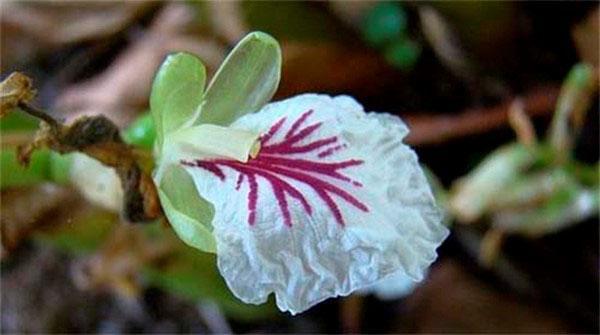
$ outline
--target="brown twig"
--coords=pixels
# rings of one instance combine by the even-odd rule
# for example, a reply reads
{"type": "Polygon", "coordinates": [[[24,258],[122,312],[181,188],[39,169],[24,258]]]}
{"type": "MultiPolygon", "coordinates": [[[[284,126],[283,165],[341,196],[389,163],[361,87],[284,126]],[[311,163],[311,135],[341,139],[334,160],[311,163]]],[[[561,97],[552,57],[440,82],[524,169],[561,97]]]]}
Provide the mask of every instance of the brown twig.
{"type": "Polygon", "coordinates": [[[18,104],[18,106],[22,111],[48,123],[50,126],[55,127],[59,126],[59,121],[54,118],[50,115],[39,109],[27,103],[22,103],[22,102],[18,104]]]}
{"type": "MultiPolygon", "coordinates": [[[[421,115],[412,114],[402,116],[408,124],[411,131],[407,139],[408,143],[414,145],[428,145],[441,143],[457,138],[479,134],[504,126],[508,123],[508,116],[511,105],[514,99],[511,99],[500,105],[488,108],[474,108],[468,109],[461,113],[452,115],[421,115]]],[[[532,91],[522,97],[524,111],[531,117],[546,115],[553,112],[559,92],[559,86],[545,86],[532,91]]]]}
{"type": "Polygon", "coordinates": [[[28,164],[31,154],[39,148],[46,147],[60,153],[81,152],[99,161],[105,165],[115,169],[120,179],[124,192],[124,217],[131,222],[139,222],[152,220],[158,218],[161,214],[161,210],[156,189],[150,176],[142,170],[133,149],[121,140],[119,129],[112,121],[101,115],[90,117],[85,116],[77,119],[69,125],[64,125],[43,111],[33,107],[25,102],[18,105],[23,111],[44,121],[36,134],[34,141],[25,146],[19,147],[18,157],[20,162],[24,165],[28,164]]]}
{"type": "Polygon", "coordinates": [[[54,151],[61,153],[81,152],[114,169],[119,177],[124,191],[124,217],[131,222],[149,221],[159,218],[162,213],[156,188],[150,176],[142,168],[134,150],[122,140],[119,128],[110,120],[102,115],[81,117],[69,124],[64,124],[62,120],[57,120],[45,111],[32,106],[30,102],[35,96],[31,78],[21,73],[15,72],[0,83],[0,117],[5,115],[14,110],[18,109],[42,121],[33,141],[18,147],[18,160],[23,165],[27,165],[33,152],[39,148],[46,147],[54,151]]]}
{"type": "Polygon", "coordinates": [[[524,110],[523,103],[520,98],[516,98],[509,108],[508,115],[508,122],[515,132],[518,142],[528,147],[533,147],[537,142],[537,138],[535,130],[530,118],[527,115],[524,110]]]}

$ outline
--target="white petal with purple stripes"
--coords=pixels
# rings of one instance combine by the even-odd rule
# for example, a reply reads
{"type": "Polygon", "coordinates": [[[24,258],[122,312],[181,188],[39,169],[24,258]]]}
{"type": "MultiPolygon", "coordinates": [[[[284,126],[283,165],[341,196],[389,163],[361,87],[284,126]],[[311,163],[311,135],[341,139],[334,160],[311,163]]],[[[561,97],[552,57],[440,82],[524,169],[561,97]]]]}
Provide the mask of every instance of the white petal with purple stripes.
{"type": "Polygon", "coordinates": [[[420,280],[425,270],[436,257],[436,249],[448,233],[441,220],[430,189],[414,152],[401,141],[409,130],[399,118],[387,114],[365,113],[362,107],[350,97],[307,94],[267,105],[257,113],[245,115],[232,124],[230,128],[262,134],[258,155],[245,162],[223,158],[184,157],[179,162],[190,173],[200,195],[214,206],[213,231],[217,246],[218,267],[234,294],[244,301],[257,304],[265,301],[270,293],[275,293],[278,308],[293,314],[301,312],[330,297],[345,295],[374,283],[400,270],[414,280],[420,280]]]}

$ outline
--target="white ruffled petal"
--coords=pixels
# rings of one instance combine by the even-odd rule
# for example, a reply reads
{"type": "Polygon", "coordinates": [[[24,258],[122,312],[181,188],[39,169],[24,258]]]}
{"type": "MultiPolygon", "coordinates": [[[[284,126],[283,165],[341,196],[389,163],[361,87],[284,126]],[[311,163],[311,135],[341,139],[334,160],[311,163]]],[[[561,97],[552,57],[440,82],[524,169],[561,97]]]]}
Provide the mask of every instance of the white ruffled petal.
{"type": "Polygon", "coordinates": [[[408,276],[403,271],[399,271],[359,291],[358,294],[373,294],[378,298],[382,300],[393,300],[402,298],[409,295],[419,286],[421,282],[418,282],[408,276]]]}
{"type": "Polygon", "coordinates": [[[215,215],[212,223],[217,244],[218,266],[232,292],[245,302],[258,304],[266,301],[269,294],[274,292],[279,309],[296,314],[330,297],[343,296],[374,283],[399,271],[416,281],[422,279],[425,270],[436,257],[436,249],[448,233],[444,226],[425,177],[419,166],[417,156],[402,140],[409,130],[399,118],[384,114],[366,113],[352,98],[307,94],[267,105],[257,113],[244,116],[232,124],[233,128],[263,133],[262,146],[259,156],[245,163],[232,160],[196,160],[192,157],[183,162],[203,197],[215,207],[215,215]]]}

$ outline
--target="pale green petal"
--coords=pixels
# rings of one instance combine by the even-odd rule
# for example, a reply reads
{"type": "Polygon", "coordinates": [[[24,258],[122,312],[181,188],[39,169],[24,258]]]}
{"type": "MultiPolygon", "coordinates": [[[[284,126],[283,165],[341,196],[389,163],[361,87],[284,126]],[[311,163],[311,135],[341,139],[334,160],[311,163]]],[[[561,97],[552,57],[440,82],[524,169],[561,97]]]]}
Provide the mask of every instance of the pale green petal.
{"type": "Polygon", "coordinates": [[[211,81],[202,102],[201,113],[195,124],[208,123],[220,125],[228,125],[239,117],[248,113],[257,111],[271,99],[277,88],[280,79],[281,61],[281,51],[278,42],[266,33],[255,32],[248,35],[233,49],[211,81]]]}
{"type": "Polygon", "coordinates": [[[169,55],[162,64],[154,80],[150,100],[150,107],[157,133],[157,143],[160,149],[162,147],[163,139],[166,134],[183,126],[191,124],[197,116],[199,106],[202,100],[206,74],[205,68],[201,61],[195,56],[190,54],[181,52],[169,55]]]}
{"type": "Polygon", "coordinates": [[[181,159],[218,158],[225,158],[234,159],[245,163],[258,144],[259,133],[225,127],[209,124],[202,124],[197,126],[179,130],[173,133],[169,138],[170,143],[174,144],[173,151],[178,152],[177,161],[181,159]]]}
{"type": "Polygon", "coordinates": [[[181,167],[177,165],[171,165],[165,169],[161,177],[158,190],[161,204],[166,215],[178,236],[186,243],[191,246],[207,252],[216,252],[216,246],[214,238],[212,234],[212,227],[211,223],[214,213],[213,206],[201,197],[196,190],[194,183],[190,175],[181,167]]]}

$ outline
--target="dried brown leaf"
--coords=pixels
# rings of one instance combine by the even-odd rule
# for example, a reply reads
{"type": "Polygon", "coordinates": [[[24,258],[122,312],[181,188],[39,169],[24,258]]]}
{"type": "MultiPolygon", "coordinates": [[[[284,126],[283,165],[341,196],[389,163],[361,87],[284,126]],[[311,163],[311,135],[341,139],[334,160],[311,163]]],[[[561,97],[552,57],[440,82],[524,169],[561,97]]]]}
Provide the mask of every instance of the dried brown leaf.
{"type": "Polygon", "coordinates": [[[32,80],[23,74],[18,72],[14,72],[0,83],[0,117],[5,115],[21,103],[29,103],[35,96],[36,92],[33,88],[32,80]]]}
{"type": "MultiPolygon", "coordinates": [[[[33,142],[23,147],[19,147],[18,158],[22,164],[27,164],[32,153],[38,148],[45,147],[63,154],[74,152],[84,153],[106,165],[115,169],[120,179],[124,192],[124,215],[130,222],[139,222],[152,220],[158,218],[161,214],[161,209],[156,189],[150,176],[141,169],[138,163],[137,158],[132,148],[123,142],[120,136],[118,127],[106,117],[101,115],[90,117],[81,117],[68,125],[64,125],[50,118],[49,122],[43,122],[33,142]]],[[[25,104],[20,105],[26,111],[38,114],[45,114],[25,104]]]]}

